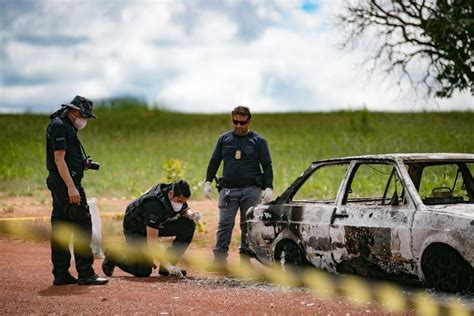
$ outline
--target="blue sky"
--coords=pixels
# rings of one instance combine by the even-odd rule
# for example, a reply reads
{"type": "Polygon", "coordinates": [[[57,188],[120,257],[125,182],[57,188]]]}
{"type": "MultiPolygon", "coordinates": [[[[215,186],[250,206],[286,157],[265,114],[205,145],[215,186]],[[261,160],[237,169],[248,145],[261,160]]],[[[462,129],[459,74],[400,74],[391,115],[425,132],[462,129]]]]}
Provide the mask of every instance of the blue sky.
{"type": "Polygon", "coordinates": [[[339,48],[344,34],[334,27],[335,15],[342,9],[343,0],[277,0],[271,1],[249,0],[140,0],[136,1],[76,0],[0,0],[1,7],[0,86],[0,112],[50,112],[79,93],[94,100],[119,96],[134,96],[177,111],[202,113],[227,112],[237,104],[249,105],[255,112],[320,111],[366,108],[381,111],[456,110],[474,110],[473,97],[468,93],[457,93],[449,100],[425,100],[402,84],[401,90],[395,83],[395,78],[381,73],[368,74],[360,64],[368,57],[365,50],[345,51],[339,48]]]}

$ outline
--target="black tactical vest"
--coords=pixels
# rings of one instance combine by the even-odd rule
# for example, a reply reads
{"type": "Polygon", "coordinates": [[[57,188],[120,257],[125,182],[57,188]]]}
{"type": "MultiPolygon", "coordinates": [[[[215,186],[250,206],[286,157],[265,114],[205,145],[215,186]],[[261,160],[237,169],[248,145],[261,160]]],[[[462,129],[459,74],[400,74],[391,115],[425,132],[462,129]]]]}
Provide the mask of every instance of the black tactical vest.
{"type": "Polygon", "coordinates": [[[170,188],[170,184],[165,184],[159,183],[151,188],[144,194],[137,199],[130,203],[127,207],[125,214],[124,221],[124,225],[130,228],[135,230],[139,227],[145,229],[145,215],[144,211],[141,206],[146,201],[150,200],[154,200],[162,204],[164,212],[164,217],[163,222],[179,214],[174,212],[169,203],[166,194],[170,188]]]}

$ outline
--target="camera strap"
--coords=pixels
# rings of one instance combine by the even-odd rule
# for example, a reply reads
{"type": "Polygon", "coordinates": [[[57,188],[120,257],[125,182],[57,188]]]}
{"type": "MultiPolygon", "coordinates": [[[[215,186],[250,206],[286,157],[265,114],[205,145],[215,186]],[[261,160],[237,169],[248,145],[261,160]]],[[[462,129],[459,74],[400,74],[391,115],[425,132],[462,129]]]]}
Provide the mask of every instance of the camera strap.
{"type": "Polygon", "coordinates": [[[89,157],[86,153],[84,147],[83,148],[82,144],[79,139],[78,139],[81,150],[83,156],[83,160],[84,159],[90,158],[89,157]]]}
{"type": "Polygon", "coordinates": [[[78,142],[80,146],[82,155],[83,156],[83,160],[87,159],[89,157],[86,153],[84,148],[78,136],[77,131],[75,131],[75,135],[78,142]]]}

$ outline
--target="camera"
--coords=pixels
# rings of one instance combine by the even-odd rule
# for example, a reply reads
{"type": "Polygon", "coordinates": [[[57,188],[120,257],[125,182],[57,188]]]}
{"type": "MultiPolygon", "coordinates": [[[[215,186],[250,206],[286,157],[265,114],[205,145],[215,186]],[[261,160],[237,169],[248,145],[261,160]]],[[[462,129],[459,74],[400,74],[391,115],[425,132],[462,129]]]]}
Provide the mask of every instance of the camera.
{"type": "Polygon", "coordinates": [[[97,170],[99,170],[100,166],[100,163],[94,161],[89,157],[91,156],[86,156],[88,157],[84,159],[84,169],[97,170]]]}

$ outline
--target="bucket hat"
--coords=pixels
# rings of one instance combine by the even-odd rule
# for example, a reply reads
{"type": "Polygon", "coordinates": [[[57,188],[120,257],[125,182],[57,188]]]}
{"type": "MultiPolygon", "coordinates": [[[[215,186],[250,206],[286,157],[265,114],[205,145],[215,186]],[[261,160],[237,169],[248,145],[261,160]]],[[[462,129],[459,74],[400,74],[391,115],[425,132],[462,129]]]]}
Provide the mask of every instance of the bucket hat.
{"type": "Polygon", "coordinates": [[[92,101],[88,99],[81,96],[77,95],[70,103],[62,104],[63,107],[69,107],[78,110],[83,117],[88,118],[96,118],[96,116],[92,113],[93,103],[92,101]]]}

